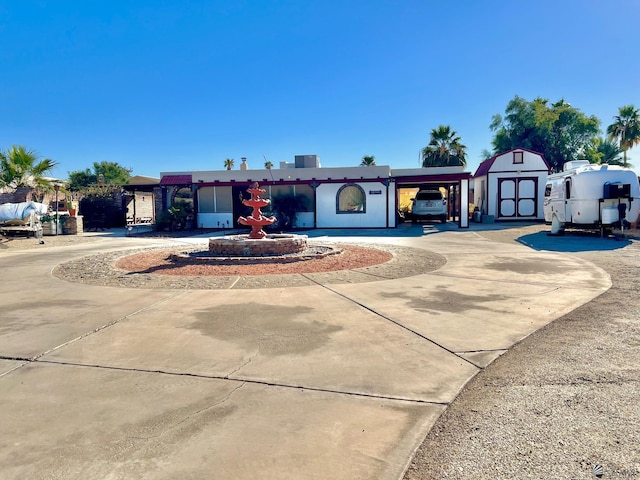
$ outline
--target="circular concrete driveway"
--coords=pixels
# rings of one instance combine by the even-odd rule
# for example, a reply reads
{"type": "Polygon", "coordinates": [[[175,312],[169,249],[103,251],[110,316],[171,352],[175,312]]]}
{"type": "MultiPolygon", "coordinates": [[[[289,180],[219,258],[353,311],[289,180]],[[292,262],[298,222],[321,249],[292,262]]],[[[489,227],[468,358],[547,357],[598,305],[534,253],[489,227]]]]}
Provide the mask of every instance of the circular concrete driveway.
{"type": "Polygon", "coordinates": [[[588,262],[564,254],[536,251],[521,245],[497,244],[468,231],[397,230],[392,232],[372,232],[372,236],[345,236],[333,231],[322,240],[429,250],[447,258],[444,267],[428,273],[364,283],[323,283],[294,287],[200,290],[104,287],[65,282],[51,275],[54,266],[85,255],[119,251],[136,247],[168,245],[167,241],[126,238],[105,238],[90,244],[23,252],[4,252],[0,259],[3,304],[0,325],[0,388],[2,439],[0,466],[5,478],[325,478],[399,478],[426,432],[467,381],[516,342],[547,323],[595,297],[610,286],[608,275],[588,262]]]}

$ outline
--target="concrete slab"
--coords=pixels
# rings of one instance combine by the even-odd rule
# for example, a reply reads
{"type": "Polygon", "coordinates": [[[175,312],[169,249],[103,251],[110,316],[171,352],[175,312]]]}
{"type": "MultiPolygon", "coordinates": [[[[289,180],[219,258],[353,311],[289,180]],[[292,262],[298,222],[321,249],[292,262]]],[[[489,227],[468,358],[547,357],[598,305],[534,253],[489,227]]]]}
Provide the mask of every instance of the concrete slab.
{"type": "Polygon", "coordinates": [[[260,290],[231,294],[223,291],[197,291],[184,293],[178,301],[162,302],[111,327],[48,355],[47,359],[66,362],[193,374],[326,390],[435,402],[450,402],[465,382],[477,372],[477,368],[434,344],[320,286],[299,288],[260,290]]]}
{"type": "Polygon", "coordinates": [[[402,283],[395,281],[382,281],[369,284],[335,285],[328,287],[355,302],[363,304],[383,317],[388,318],[430,339],[448,349],[457,352],[505,349],[554,319],[599,295],[604,288],[562,288],[556,284],[528,283],[495,274],[492,281],[465,278],[456,273],[449,277],[443,269],[437,272],[405,279],[402,283]]]}
{"type": "Polygon", "coordinates": [[[182,292],[152,290],[143,295],[135,290],[104,288],[99,289],[77,284],[70,284],[51,278],[42,278],[38,290],[22,288],[3,293],[2,318],[0,325],[0,351],[2,355],[11,357],[32,358],[81,336],[150,306],[158,302],[172,298],[182,292]],[[42,288],[45,283],[48,288],[42,288]]]}
{"type": "Polygon", "coordinates": [[[24,365],[25,363],[24,361],[0,359],[0,377],[24,365]]]}
{"type": "Polygon", "coordinates": [[[438,273],[447,275],[493,281],[538,283],[545,285],[554,285],[579,289],[596,289],[607,288],[611,285],[609,277],[604,271],[577,257],[549,252],[533,252],[524,248],[513,250],[508,254],[491,252],[476,253],[477,257],[472,259],[465,255],[458,255],[452,254],[446,255],[447,263],[438,273]]]}
{"type": "Polygon", "coordinates": [[[0,378],[3,402],[12,407],[0,409],[0,463],[4,478],[57,478],[84,480],[90,478],[131,479],[203,478],[214,479],[299,479],[303,478],[360,479],[395,479],[408,462],[408,454],[424,436],[444,407],[435,405],[250,384],[240,382],[94,368],[35,363],[0,378]]]}

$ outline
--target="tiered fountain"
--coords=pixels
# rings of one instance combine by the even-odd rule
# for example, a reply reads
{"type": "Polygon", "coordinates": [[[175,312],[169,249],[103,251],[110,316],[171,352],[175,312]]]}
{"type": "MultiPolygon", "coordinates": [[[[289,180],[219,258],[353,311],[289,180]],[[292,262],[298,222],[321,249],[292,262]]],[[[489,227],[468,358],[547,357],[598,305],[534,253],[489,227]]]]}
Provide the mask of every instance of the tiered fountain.
{"type": "Polygon", "coordinates": [[[243,199],[242,203],[246,206],[252,207],[252,214],[248,217],[239,217],[238,222],[243,225],[250,226],[252,229],[248,237],[251,239],[264,239],[267,235],[262,229],[263,226],[271,225],[276,222],[276,216],[266,217],[262,215],[261,208],[269,205],[271,200],[263,199],[259,195],[266,193],[266,189],[260,189],[259,185],[256,181],[247,191],[251,195],[251,199],[243,199]]]}
{"type": "Polygon", "coordinates": [[[243,204],[252,208],[251,216],[239,217],[238,223],[251,227],[251,232],[247,235],[232,235],[209,238],[209,255],[226,258],[248,258],[253,259],[263,257],[277,257],[281,260],[288,255],[304,253],[308,248],[306,235],[283,234],[267,234],[262,228],[273,224],[277,221],[275,216],[265,217],[260,209],[271,204],[270,200],[260,197],[266,193],[256,181],[247,191],[251,195],[251,199],[243,199],[243,204]]]}

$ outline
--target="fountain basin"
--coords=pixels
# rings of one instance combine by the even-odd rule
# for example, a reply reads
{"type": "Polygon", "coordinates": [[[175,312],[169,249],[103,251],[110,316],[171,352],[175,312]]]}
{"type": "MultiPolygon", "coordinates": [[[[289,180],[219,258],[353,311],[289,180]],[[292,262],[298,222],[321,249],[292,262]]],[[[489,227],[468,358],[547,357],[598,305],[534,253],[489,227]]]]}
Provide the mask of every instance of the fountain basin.
{"type": "Polygon", "coordinates": [[[246,235],[231,235],[220,237],[214,237],[209,239],[209,254],[221,257],[263,257],[288,255],[303,252],[307,249],[308,235],[282,234],[269,234],[265,237],[260,239],[253,239],[246,235]]]}
{"type": "Polygon", "coordinates": [[[173,262],[185,264],[216,265],[245,265],[282,264],[321,259],[329,256],[343,253],[342,249],[336,246],[311,244],[307,245],[307,236],[291,235],[275,235],[277,242],[271,244],[270,252],[257,255],[245,249],[249,248],[258,246],[260,252],[264,252],[265,239],[249,239],[245,237],[233,240],[231,236],[215,238],[213,250],[201,250],[185,251],[177,253],[172,253],[168,256],[173,262]],[[273,253],[274,249],[283,252],[287,249],[291,250],[296,249],[285,253],[273,253]],[[241,244],[244,249],[237,253],[241,244]],[[234,252],[232,254],[219,252],[234,252]],[[300,248],[303,243],[305,248],[300,248]]]}

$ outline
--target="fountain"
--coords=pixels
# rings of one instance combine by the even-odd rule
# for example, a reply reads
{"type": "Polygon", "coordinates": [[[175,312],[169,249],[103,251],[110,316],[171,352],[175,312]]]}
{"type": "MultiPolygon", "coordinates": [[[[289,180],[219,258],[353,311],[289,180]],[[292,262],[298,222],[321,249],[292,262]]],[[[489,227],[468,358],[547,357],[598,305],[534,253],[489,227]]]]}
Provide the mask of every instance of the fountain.
{"type": "Polygon", "coordinates": [[[283,234],[269,234],[263,231],[263,227],[273,225],[277,219],[273,216],[265,217],[260,209],[271,204],[270,200],[261,198],[267,191],[260,188],[258,183],[254,182],[252,186],[247,191],[251,194],[251,199],[243,199],[243,204],[253,209],[251,215],[237,218],[240,225],[251,226],[251,232],[247,235],[227,235],[220,237],[213,237],[209,239],[209,250],[207,255],[198,255],[202,260],[242,264],[251,263],[280,262],[284,263],[322,257],[341,252],[338,248],[325,246],[316,246],[309,250],[307,235],[283,234]]]}
{"type": "Polygon", "coordinates": [[[276,222],[276,216],[266,217],[262,215],[261,208],[270,205],[270,200],[260,198],[260,195],[266,193],[266,189],[260,189],[258,182],[255,182],[247,191],[252,197],[248,200],[243,198],[242,202],[245,206],[249,206],[253,209],[252,214],[248,217],[239,217],[238,222],[243,225],[250,226],[252,229],[249,235],[249,239],[264,239],[267,235],[262,229],[263,226],[271,225],[276,222]]]}

